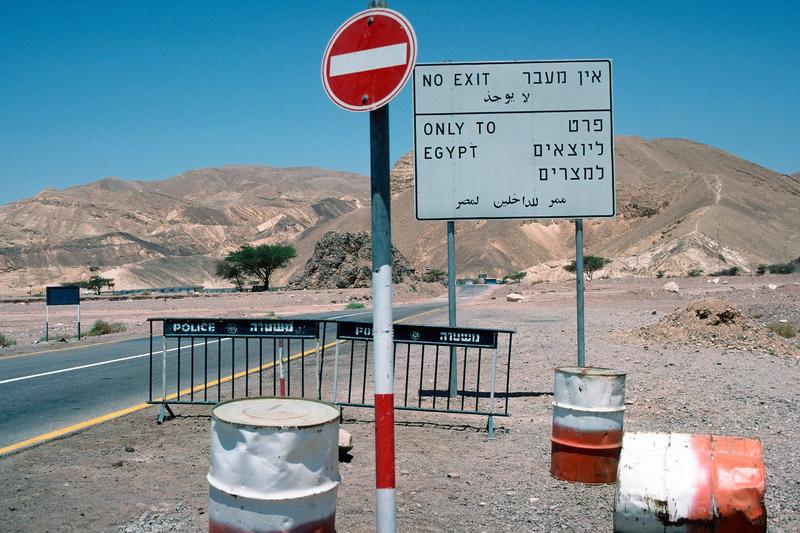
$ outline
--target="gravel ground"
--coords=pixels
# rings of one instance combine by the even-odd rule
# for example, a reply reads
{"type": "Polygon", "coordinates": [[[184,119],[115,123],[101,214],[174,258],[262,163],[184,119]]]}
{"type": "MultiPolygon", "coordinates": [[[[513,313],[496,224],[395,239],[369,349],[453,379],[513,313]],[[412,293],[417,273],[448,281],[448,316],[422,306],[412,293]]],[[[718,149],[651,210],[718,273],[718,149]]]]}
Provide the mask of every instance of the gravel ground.
{"type": "MultiPolygon", "coordinates": [[[[498,418],[495,441],[487,441],[483,419],[465,416],[398,413],[397,448],[398,529],[402,531],[461,532],[539,531],[599,532],[612,530],[614,487],[565,483],[549,476],[553,368],[574,363],[574,293],[569,283],[513,287],[528,299],[522,303],[507,303],[500,288],[496,299],[461,305],[458,318],[462,325],[516,329],[512,367],[511,418],[498,418]]],[[[662,280],[597,280],[589,284],[587,295],[587,364],[618,368],[628,372],[625,430],[704,433],[761,438],[768,477],[766,500],[770,532],[795,533],[800,530],[800,417],[798,413],[800,370],[797,357],[769,355],[759,350],[731,351],[723,348],[648,344],[618,335],[653,323],[692,300],[712,294],[748,312],[751,308],[772,319],[798,320],[797,276],[781,278],[781,286],[771,291],[760,278],[738,279],[725,286],[711,288],[698,280],[678,280],[682,293],[675,295],[661,292],[662,280]]],[[[148,409],[0,459],[1,524],[4,531],[206,531],[209,409],[180,407],[179,417],[160,426],[154,423],[155,411],[148,409]]],[[[341,463],[342,483],[338,492],[337,529],[341,532],[373,532],[374,515],[372,414],[369,410],[347,409],[344,427],[354,435],[352,460],[341,463]]],[[[424,322],[446,324],[446,313],[437,313],[424,322]]]]}

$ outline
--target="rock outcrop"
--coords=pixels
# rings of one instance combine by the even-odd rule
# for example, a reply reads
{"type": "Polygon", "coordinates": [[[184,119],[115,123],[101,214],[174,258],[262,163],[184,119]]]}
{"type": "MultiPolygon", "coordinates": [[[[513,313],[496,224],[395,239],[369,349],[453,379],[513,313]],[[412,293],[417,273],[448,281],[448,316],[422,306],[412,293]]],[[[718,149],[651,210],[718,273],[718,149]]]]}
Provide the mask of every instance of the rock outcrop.
{"type": "MultiPolygon", "coordinates": [[[[371,237],[365,232],[352,233],[344,232],[328,232],[318,241],[313,254],[306,264],[303,270],[295,274],[289,281],[288,288],[295,289],[356,288],[371,287],[371,237]]],[[[415,270],[408,261],[397,249],[393,247],[393,260],[392,271],[394,284],[408,280],[417,280],[415,270]]]]}

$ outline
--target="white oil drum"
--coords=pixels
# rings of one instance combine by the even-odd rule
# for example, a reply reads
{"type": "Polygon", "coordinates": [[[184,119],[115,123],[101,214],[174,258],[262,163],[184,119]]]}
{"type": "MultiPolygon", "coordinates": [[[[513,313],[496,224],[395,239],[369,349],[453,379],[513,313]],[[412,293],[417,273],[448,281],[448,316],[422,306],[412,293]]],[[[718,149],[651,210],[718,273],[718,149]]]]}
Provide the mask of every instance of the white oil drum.
{"type": "Polygon", "coordinates": [[[764,505],[765,481],[766,476],[760,440],[724,436],[657,433],[626,433],[623,440],[623,449],[620,457],[614,515],[614,531],[618,533],[702,533],[763,533],[767,531],[766,509],[764,505]]]}
{"type": "Polygon", "coordinates": [[[337,490],[340,480],[338,468],[338,446],[339,410],[334,406],[324,402],[297,398],[268,397],[231,400],[217,405],[212,412],[210,466],[207,478],[209,483],[209,533],[334,533],[337,490]]]}
{"type": "Polygon", "coordinates": [[[588,367],[562,367],[555,370],[553,425],[551,441],[551,474],[556,478],[568,481],[597,484],[615,482],[623,432],[624,396],[626,373],[619,370],[588,367]]]}

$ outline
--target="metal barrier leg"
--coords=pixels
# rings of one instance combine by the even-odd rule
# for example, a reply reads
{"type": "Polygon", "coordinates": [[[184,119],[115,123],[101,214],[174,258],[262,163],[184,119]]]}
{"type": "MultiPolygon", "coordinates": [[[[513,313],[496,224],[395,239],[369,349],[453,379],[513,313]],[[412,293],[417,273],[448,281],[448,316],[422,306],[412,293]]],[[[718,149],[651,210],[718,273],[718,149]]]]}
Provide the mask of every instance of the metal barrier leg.
{"type": "Polygon", "coordinates": [[[338,384],[338,373],[339,357],[340,343],[337,341],[335,345],[334,364],[333,376],[332,399],[332,403],[336,403],[337,398],[338,384]]]}
{"type": "Polygon", "coordinates": [[[496,370],[496,366],[498,351],[497,347],[493,351],[491,374],[490,402],[488,420],[487,424],[488,440],[493,440],[494,436],[494,418],[493,414],[495,406],[495,392],[496,370]]]}
{"type": "MultiPolygon", "coordinates": [[[[162,335],[162,402],[167,402],[167,338],[162,335]]],[[[174,418],[174,414],[170,408],[166,403],[162,403],[160,411],[156,423],[161,424],[168,418],[174,418]]]]}
{"type": "Polygon", "coordinates": [[[320,357],[320,344],[318,338],[315,341],[315,351],[316,375],[317,397],[318,400],[322,400],[322,393],[321,386],[322,378],[321,374],[320,357]]]}

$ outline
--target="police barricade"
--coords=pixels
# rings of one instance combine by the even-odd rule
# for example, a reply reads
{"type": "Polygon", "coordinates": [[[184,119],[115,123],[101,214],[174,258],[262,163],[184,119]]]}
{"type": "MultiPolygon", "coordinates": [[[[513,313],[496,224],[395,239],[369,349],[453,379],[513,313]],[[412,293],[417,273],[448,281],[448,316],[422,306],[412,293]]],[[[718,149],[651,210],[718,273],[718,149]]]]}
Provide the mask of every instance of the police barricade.
{"type": "MultiPolygon", "coordinates": [[[[214,404],[236,397],[283,395],[328,400],[342,407],[373,407],[372,328],[371,323],[304,320],[257,319],[152,318],[150,322],[149,403],[162,406],[158,421],[174,415],[170,405],[193,404],[214,404]],[[154,344],[160,322],[162,335],[160,351],[154,344]]],[[[395,409],[400,410],[429,411],[487,416],[488,435],[493,436],[494,416],[508,416],[512,331],[469,328],[456,328],[394,324],[395,409]]]]}
{"type": "Polygon", "coordinates": [[[157,421],[161,422],[173,413],[169,406],[183,404],[215,404],[230,398],[269,395],[283,395],[321,398],[321,353],[318,339],[320,327],[318,320],[171,318],[152,318],[150,322],[149,388],[149,403],[163,405],[157,421]],[[154,326],[161,322],[163,332],[161,351],[154,350],[154,326]],[[313,364],[307,364],[307,357],[314,355],[313,364]],[[153,391],[160,384],[160,392],[153,391]]]}
{"type": "MultiPolygon", "coordinates": [[[[439,412],[487,416],[488,437],[494,437],[494,416],[509,416],[508,406],[512,339],[514,331],[470,328],[458,328],[397,324],[393,326],[394,342],[393,360],[395,380],[395,410],[439,412]]],[[[336,325],[336,339],[333,362],[328,367],[325,381],[332,381],[330,397],[322,397],[340,406],[372,407],[374,402],[372,364],[372,324],[361,322],[339,322],[332,323],[336,325]]]]}

